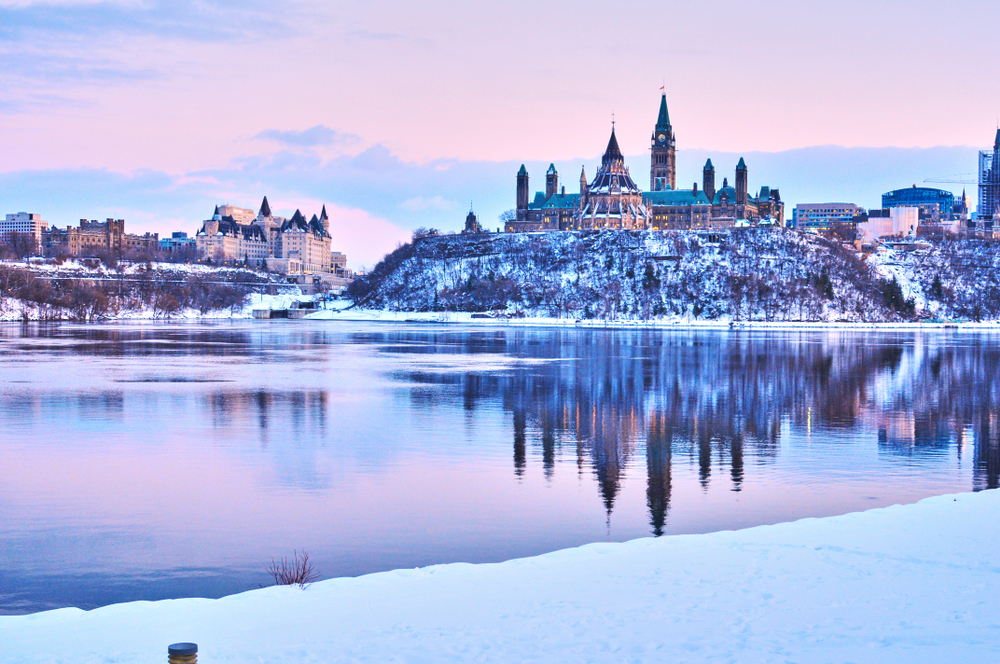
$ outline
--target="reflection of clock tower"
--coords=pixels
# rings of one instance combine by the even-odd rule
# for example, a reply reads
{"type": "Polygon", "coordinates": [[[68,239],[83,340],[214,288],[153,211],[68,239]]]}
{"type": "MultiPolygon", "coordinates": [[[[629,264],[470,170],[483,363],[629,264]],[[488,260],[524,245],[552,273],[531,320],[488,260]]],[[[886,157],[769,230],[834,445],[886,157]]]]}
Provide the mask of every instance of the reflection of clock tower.
{"type": "Polygon", "coordinates": [[[676,188],[675,137],[670,124],[665,94],[661,98],[661,102],[657,122],[652,136],[651,161],[650,190],[659,191],[676,188]]]}

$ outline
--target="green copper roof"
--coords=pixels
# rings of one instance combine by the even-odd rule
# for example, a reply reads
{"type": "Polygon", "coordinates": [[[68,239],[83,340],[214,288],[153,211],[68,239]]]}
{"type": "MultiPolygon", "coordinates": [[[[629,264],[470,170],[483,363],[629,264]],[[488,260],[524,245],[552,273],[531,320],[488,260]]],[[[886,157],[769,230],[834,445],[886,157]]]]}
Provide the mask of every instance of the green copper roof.
{"type": "Polygon", "coordinates": [[[713,203],[716,204],[721,204],[721,199],[724,193],[728,197],[728,201],[731,203],[735,202],[736,196],[736,191],[734,187],[726,186],[721,189],[717,191],[713,203]]]}
{"type": "Polygon", "coordinates": [[[518,173],[519,176],[524,176],[528,175],[527,171],[524,164],[522,164],[518,173]]]}
{"type": "Polygon", "coordinates": [[[579,207],[580,194],[557,194],[550,197],[546,202],[542,209],[575,209],[579,207]]]}
{"type": "Polygon", "coordinates": [[[680,190],[671,190],[651,192],[644,192],[643,197],[648,206],[677,206],[697,204],[705,205],[709,205],[710,202],[702,189],[696,192],[690,189],[684,189],[680,190]]]}
{"type": "Polygon", "coordinates": [[[746,170],[746,165],[744,160],[745,159],[741,157],[739,162],[737,166],[737,170],[746,170]]]}
{"type": "Polygon", "coordinates": [[[656,131],[669,131],[671,127],[668,112],[665,94],[661,96],[661,101],[656,127],[656,131]]]}
{"type": "Polygon", "coordinates": [[[548,174],[554,174],[557,172],[555,168],[553,163],[550,163],[550,165],[547,171],[548,174]]]}
{"type": "Polygon", "coordinates": [[[704,168],[704,170],[714,170],[714,167],[712,163],[711,159],[708,159],[704,168]]]}
{"type": "Polygon", "coordinates": [[[533,200],[529,204],[529,209],[540,209],[545,205],[546,199],[544,192],[536,192],[533,200]]]}

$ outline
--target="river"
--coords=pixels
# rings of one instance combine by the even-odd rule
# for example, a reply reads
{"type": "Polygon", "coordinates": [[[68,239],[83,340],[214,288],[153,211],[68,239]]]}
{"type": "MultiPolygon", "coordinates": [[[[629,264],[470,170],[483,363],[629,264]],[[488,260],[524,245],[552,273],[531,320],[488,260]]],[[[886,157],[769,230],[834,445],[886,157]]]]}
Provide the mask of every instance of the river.
{"type": "Polygon", "coordinates": [[[268,584],[270,560],[306,550],[323,578],[458,561],[495,562],[592,542],[733,529],[905,503],[935,494],[996,488],[1000,482],[1000,334],[947,331],[601,330],[499,328],[316,321],[246,321],[242,322],[0,325],[0,613],[24,613],[66,606],[90,608],[123,601],[193,596],[218,597],[268,584]]]}

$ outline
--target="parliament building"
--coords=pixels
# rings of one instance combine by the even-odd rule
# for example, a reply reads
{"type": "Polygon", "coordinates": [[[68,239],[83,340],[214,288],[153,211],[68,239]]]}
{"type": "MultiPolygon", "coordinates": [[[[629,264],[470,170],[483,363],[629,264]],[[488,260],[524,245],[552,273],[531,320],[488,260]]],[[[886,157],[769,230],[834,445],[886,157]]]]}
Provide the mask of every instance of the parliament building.
{"type": "Polygon", "coordinates": [[[714,229],[751,226],[784,226],[784,206],[777,188],[762,187],[756,197],[749,195],[747,166],[741,157],[735,171],[734,186],[730,186],[728,178],[723,178],[722,186],[717,188],[715,167],[709,159],[703,170],[701,189],[696,181],[691,189],[676,189],[676,137],[670,123],[666,99],[663,94],[651,140],[650,191],[643,192],[631,177],[613,129],[605,153],[593,179],[588,182],[585,169],[580,170],[579,193],[567,193],[554,166],[550,165],[546,174],[545,190],[530,197],[529,176],[524,164],[517,173],[515,218],[504,225],[507,232],[563,230],[630,229],[673,230],[714,229]]]}

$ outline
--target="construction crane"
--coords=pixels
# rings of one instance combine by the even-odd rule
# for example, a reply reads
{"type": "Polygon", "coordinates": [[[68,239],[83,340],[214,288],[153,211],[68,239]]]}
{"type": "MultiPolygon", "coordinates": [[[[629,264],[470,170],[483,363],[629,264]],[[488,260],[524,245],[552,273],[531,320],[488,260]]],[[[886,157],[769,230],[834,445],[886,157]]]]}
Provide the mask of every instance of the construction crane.
{"type": "Polygon", "coordinates": [[[925,179],[923,183],[937,183],[960,184],[967,185],[978,184],[977,180],[960,179],[964,176],[972,176],[972,173],[964,173],[950,176],[943,178],[935,178],[925,179]]]}

